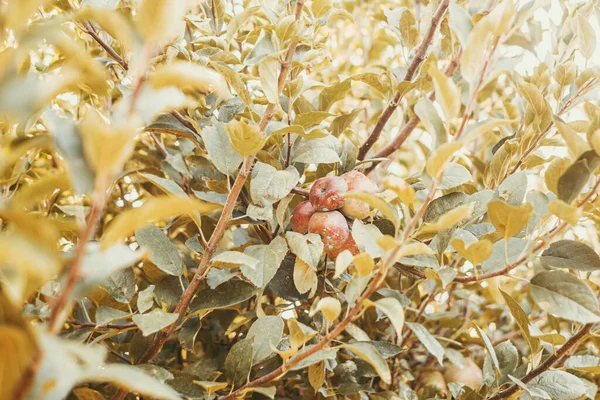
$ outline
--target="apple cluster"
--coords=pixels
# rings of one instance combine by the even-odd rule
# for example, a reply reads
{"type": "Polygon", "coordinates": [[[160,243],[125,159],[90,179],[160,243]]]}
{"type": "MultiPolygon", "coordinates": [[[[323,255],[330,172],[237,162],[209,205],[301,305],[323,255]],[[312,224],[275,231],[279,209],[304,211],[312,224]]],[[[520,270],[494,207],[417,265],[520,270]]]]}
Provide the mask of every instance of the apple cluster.
{"type": "Polygon", "coordinates": [[[351,171],[340,176],[329,176],[317,179],[314,183],[309,194],[309,200],[301,203],[296,207],[291,217],[290,224],[293,231],[304,234],[309,233],[319,234],[324,244],[324,250],[327,255],[335,260],[342,251],[348,250],[355,255],[360,252],[352,236],[348,219],[358,218],[363,219],[369,215],[370,209],[368,204],[358,199],[346,199],[344,195],[348,192],[361,192],[378,193],[378,187],[362,173],[357,171],[351,171]]]}

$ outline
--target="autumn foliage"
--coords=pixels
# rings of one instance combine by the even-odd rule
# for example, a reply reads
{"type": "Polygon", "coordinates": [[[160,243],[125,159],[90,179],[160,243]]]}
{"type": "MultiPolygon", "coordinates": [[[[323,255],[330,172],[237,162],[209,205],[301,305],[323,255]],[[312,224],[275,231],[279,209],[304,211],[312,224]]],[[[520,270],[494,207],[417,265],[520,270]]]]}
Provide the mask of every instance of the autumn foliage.
{"type": "Polygon", "coordinates": [[[0,0],[0,400],[49,399],[361,399],[384,400],[445,399],[596,399],[600,380],[599,304],[600,138],[600,70],[597,34],[600,29],[600,7],[597,1],[485,0],[0,0]]]}

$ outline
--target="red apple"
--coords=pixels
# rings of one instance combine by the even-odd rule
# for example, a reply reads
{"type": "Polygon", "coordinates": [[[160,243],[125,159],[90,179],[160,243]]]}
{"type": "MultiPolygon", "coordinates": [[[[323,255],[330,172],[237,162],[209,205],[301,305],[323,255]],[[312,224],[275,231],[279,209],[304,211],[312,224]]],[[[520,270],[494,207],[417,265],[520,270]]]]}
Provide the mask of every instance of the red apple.
{"type": "MultiPolygon", "coordinates": [[[[348,192],[361,192],[376,193],[379,191],[376,185],[369,178],[359,171],[351,171],[341,176],[347,183],[348,187],[348,192]]],[[[346,199],[341,211],[346,215],[346,216],[359,219],[364,219],[369,215],[370,209],[369,205],[365,202],[357,199],[346,199]]]]}
{"type": "Polygon", "coordinates": [[[344,203],[344,195],[348,190],[348,184],[343,178],[335,176],[329,176],[327,177],[319,178],[314,183],[309,194],[309,198],[311,205],[318,211],[332,211],[343,207],[344,203]]]}
{"type": "Polygon", "coordinates": [[[339,248],[328,251],[326,250],[327,255],[332,259],[335,261],[340,253],[344,251],[344,250],[348,250],[350,251],[352,255],[356,255],[360,253],[360,251],[357,246],[357,245],[352,236],[352,234],[351,233],[348,237],[348,238],[344,244],[340,247],[339,248]]]}
{"type": "Polygon", "coordinates": [[[313,207],[309,201],[304,201],[297,206],[292,213],[290,221],[291,229],[296,232],[303,234],[307,233],[309,224],[309,220],[316,211],[313,207]]]}
{"type": "Polygon", "coordinates": [[[310,219],[308,229],[309,233],[315,233],[320,235],[324,245],[325,252],[328,252],[343,246],[350,235],[350,232],[347,221],[341,213],[337,211],[330,212],[316,212],[310,219]]]}

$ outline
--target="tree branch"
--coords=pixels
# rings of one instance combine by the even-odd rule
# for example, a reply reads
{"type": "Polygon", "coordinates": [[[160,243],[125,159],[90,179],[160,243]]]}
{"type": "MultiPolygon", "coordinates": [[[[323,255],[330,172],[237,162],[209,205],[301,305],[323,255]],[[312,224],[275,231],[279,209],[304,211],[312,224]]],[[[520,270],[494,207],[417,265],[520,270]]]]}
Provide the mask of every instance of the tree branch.
{"type": "MultiPolygon", "coordinates": [[[[404,81],[411,81],[420,65],[424,61],[427,50],[431,44],[437,28],[441,21],[445,12],[449,5],[449,0],[442,0],[437,10],[432,19],[431,24],[419,47],[416,51],[413,60],[407,69],[404,77],[404,81]]],[[[402,91],[397,91],[392,101],[380,116],[372,132],[360,148],[357,158],[359,160],[363,160],[371,148],[378,140],[386,124],[398,106],[400,100],[402,95],[402,91]]]]}
{"type": "MultiPolygon", "coordinates": [[[[256,155],[251,155],[244,158],[241,168],[228,195],[220,217],[207,245],[205,252],[202,257],[197,270],[192,280],[184,292],[177,305],[174,312],[178,314],[177,321],[161,330],[137,363],[146,363],[152,360],[157,356],[168,339],[182,321],[189,306],[200,284],[206,277],[210,269],[210,260],[229,225],[231,216],[243,187],[252,170],[256,155]]],[[[282,92],[286,81],[298,41],[295,37],[291,42],[284,58],[278,80],[278,93],[282,92]]],[[[264,132],[267,125],[274,115],[276,108],[275,104],[269,103],[259,123],[260,130],[264,132]]],[[[295,17],[297,26],[299,25],[304,1],[297,1],[296,6],[295,17]]],[[[122,400],[128,392],[122,389],[113,396],[113,400],[122,400]]]]}
{"type": "MultiPolygon", "coordinates": [[[[554,354],[549,357],[541,364],[536,368],[531,371],[520,380],[526,384],[553,366],[565,355],[570,351],[578,346],[587,336],[594,324],[590,323],[585,325],[579,332],[574,335],[554,354]]],[[[487,399],[490,400],[496,400],[507,399],[523,389],[519,386],[515,384],[510,387],[487,399]]]]}
{"type": "Polygon", "coordinates": [[[128,70],[128,64],[126,60],[118,54],[117,55],[116,51],[101,38],[100,37],[95,29],[89,21],[84,21],[83,25],[85,28],[85,32],[89,34],[109,55],[112,58],[124,68],[122,69],[128,70]]]}
{"type": "MultiPolygon", "coordinates": [[[[406,140],[418,125],[421,119],[415,114],[402,126],[398,135],[385,147],[378,152],[373,158],[385,158],[400,148],[406,140]]],[[[459,62],[462,52],[460,49],[448,65],[444,71],[447,76],[452,76],[459,64],[459,62]]],[[[365,169],[365,174],[371,172],[378,164],[373,164],[365,169]]],[[[428,97],[431,101],[435,100],[435,93],[433,90],[428,97]]]]}

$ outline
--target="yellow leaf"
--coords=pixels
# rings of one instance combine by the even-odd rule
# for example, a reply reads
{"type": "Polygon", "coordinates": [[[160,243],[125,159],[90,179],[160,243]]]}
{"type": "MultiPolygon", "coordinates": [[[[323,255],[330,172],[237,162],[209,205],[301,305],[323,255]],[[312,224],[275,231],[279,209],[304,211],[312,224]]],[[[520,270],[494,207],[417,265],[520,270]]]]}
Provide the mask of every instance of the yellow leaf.
{"type": "Polygon", "coordinates": [[[360,277],[364,277],[369,275],[372,273],[375,264],[373,258],[367,253],[361,253],[353,257],[353,262],[357,269],[358,273],[360,277]]]}
{"type": "Polygon", "coordinates": [[[70,182],[66,174],[52,175],[54,174],[49,174],[19,189],[11,199],[12,203],[20,207],[27,208],[43,200],[58,190],[60,191],[68,189],[70,186],[70,182]]]}
{"type": "Polygon", "coordinates": [[[103,250],[125,238],[138,229],[154,221],[162,220],[185,214],[190,214],[196,212],[204,214],[214,211],[222,207],[218,205],[204,202],[190,198],[185,198],[174,196],[153,197],[147,201],[141,207],[128,210],[117,215],[110,223],[104,233],[102,244],[103,250]]]}
{"type": "Polygon", "coordinates": [[[569,150],[569,154],[575,159],[576,159],[582,154],[591,149],[588,144],[583,138],[578,135],[576,131],[558,117],[554,117],[554,122],[557,128],[559,133],[564,140],[569,150]]]}
{"type": "Polygon", "coordinates": [[[468,203],[470,204],[463,205],[453,209],[440,216],[435,223],[425,223],[418,233],[423,234],[434,233],[448,228],[472,216],[474,205],[474,203],[468,203]]]}
{"type": "Polygon", "coordinates": [[[143,0],[138,13],[138,27],[142,34],[148,41],[160,44],[165,43],[171,40],[180,33],[183,33],[185,26],[184,17],[188,9],[189,4],[188,0],[180,0],[176,1],[168,0],[143,0]]]}
{"type": "Polygon", "coordinates": [[[320,311],[328,322],[331,322],[337,319],[341,312],[341,305],[339,300],[335,298],[331,297],[327,297],[320,299],[317,305],[314,310],[310,313],[310,317],[320,311]]]}
{"type": "Polygon", "coordinates": [[[309,366],[308,371],[308,376],[309,382],[312,388],[316,391],[323,385],[325,378],[325,374],[324,361],[320,361],[316,363],[309,366]]]}
{"type": "Polygon", "coordinates": [[[533,208],[529,203],[525,203],[517,207],[509,204],[501,200],[494,200],[488,203],[488,215],[492,223],[501,234],[506,238],[512,237],[519,233],[528,222],[533,212],[533,208]]]}
{"type": "Polygon", "coordinates": [[[596,153],[596,154],[600,155],[600,129],[598,129],[591,133],[590,138],[589,140],[591,145],[596,153]]]}
{"type": "Polygon", "coordinates": [[[80,125],[80,129],[83,140],[83,146],[86,157],[93,169],[99,173],[101,172],[113,176],[121,172],[125,163],[130,157],[133,152],[135,144],[134,138],[137,132],[137,126],[132,123],[116,126],[110,126],[97,111],[93,110],[88,113],[80,125]]]}
{"type": "Polygon", "coordinates": [[[577,32],[579,44],[579,49],[582,55],[586,60],[590,60],[593,56],[596,49],[596,35],[594,30],[587,18],[578,13],[576,27],[577,25],[577,32]]]}
{"type": "Polygon", "coordinates": [[[210,68],[188,62],[178,61],[170,64],[162,65],[156,69],[149,79],[149,81],[156,89],[168,86],[175,86],[182,89],[195,90],[205,93],[215,92],[218,96],[224,100],[228,100],[232,97],[226,82],[221,74],[210,68]]]}
{"type": "Polygon", "coordinates": [[[512,18],[515,13],[515,8],[512,0],[507,0],[502,2],[487,15],[477,22],[468,37],[467,44],[463,51],[460,66],[462,75],[472,84],[479,78],[480,72],[483,65],[490,39],[493,35],[498,36],[507,32],[511,28],[512,18]]]}
{"type": "Polygon", "coordinates": [[[389,220],[397,227],[398,222],[399,218],[397,210],[394,208],[380,197],[375,194],[366,192],[349,192],[344,195],[346,199],[353,199],[360,200],[368,204],[372,207],[378,210],[389,220]]]}
{"type": "Polygon", "coordinates": [[[402,246],[400,250],[397,255],[397,259],[404,257],[416,255],[421,254],[434,254],[433,250],[425,244],[420,242],[417,242],[408,244],[402,246]]]}
{"type": "Polygon", "coordinates": [[[455,153],[462,147],[462,143],[456,142],[451,143],[446,143],[437,148],[427,161],[426,168],[427,173],[432,177],[436,177],[442,171],[444,166],[455,153]]]}
{"type": "Polygon", "coordinates": [[[289,329],[290,344],[291,348],[297,350],[302,346],[309,340],[316,335],[317,331],[305,331],[297,320],[292,318],[287,321],[288,331],[289,329]]]}
{"type": "Polygon", "coordinates": [[[398,246],[399,244],[392,236],[388,235],[383,235],[376,238],[376,242],[379,247],[386,252],[392,250],[398,246]]]}
{"type": "Polygon", "coordinates": [[[564,174],[571,165],[571,161],[566,158],[555,158],[549,165],[545,173],[544,178],[546,186],[549,190],[555,194],[558,194],[558,181],[560,177],[564,174]]]}
{"type": "Polygon", "coordinates": [[[401,178],[396,176],[391,175],[386,177],[383,181],[384,186],[388,189],[394,191],[402,203],[412,206],[416,198],[416,194],[415,191],[410,184],[408,184],[405,180],[401,178]]]}
{"type": "Polygon", "coordinates": [[[273,104],[279,104],[278,79],[278,71],[280,64],[278,57],[274,56],[267,56],[258,65],[258,71],[263,91],[268,101],[273,104]]]}
{"type": "Polygon", "coordinates": [[[236,152],[245,157],[256,153],[262,149],[266,141],[266,136],[262,133],[257,125],[252,125],[245,122],[244,120],[240,121],[234,119],[227,123],[226,128],[225,128],[232,146],[236,152]]]}
{"type": "Polygon", "coordinates": [[[298,257],[296,257],[293,274],[293,279],[295,286],[299,293],[303,294],[309,291],[315,291],[318,283],[316,272],[312,267],[303,261],[298,257]]]}
{"type": "Polygon", "coordinates": [[[576,225],[581,217],[582,215],[582,209],[558,199],[554,199],[548,203],[548,208],[552,214],[565,221],[572,225],[576,225]]]}
{"type": "Polygon", "coordinates": [[[447,120],[451,120],[457,116],[460,110],[461,102],[461,94],[458,88],[453,81],[451,77],[449,77],[438,69],[436,68],[430,68],[429,73],[433,79],[434,89],[435,87],[436,100],[440,105],[445,115],[447,120]]]}
{"type": "Polygon", "coordinates": [[[480,264],[491,256],[493,250],[493,246],[492,242],[486,239],[482,239],[467,246],[463,240],[459,238],[453,238],[450,243],[457,253],[475,265],[479,265],[480,264]]]}
{"type": "Polygon", "coordinates": [[[0,234],[0,253],[2,256],[0,266],[0,276],[2,276],[2,287],[7,297],[15,304],[20,304],[36,290],[49,280],[55,277],[62,265],[60,261],[56,255],[37,242],[29,240],[29,238],[13,232],[0,234]]]}

